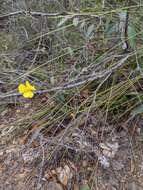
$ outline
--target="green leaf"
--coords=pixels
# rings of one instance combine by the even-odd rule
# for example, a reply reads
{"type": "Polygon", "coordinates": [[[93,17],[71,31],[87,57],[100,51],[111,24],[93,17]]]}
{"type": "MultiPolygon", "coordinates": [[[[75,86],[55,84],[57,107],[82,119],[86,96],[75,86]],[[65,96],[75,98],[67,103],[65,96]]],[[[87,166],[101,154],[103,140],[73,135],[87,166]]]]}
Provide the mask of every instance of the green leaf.
{"type": "Polygon", "coordinates": [[[62,18],[58,24],[57,27],[59,27],[63,25],[69,18],[69,16],[62,18]]]}
{"type": "Polygon", "coordinates": [[[56,101],[60,103],[64,103],[66,99],[65,96],[66,95],[62,92],[58,92],[56,96],[55,97],[56,101]]]}
{"type": "Polygon", "coordinates": [[[118,27],[117,23],[115,24],[111,23],[113,24],[108,24],[105,29],[105,31],[104,31],[107,36],[111,36],[113,33],[118,31],[118,27]]]}
{"type": "Polygon", "coordinates": [[[94,24],[92,24],[87,28],[86,37],[89,38],[90,38],[93,33],[94,28],[95,28],[94,24]]]}
{"type": "Polygon", "coordinates": [[[134,26],[129,26],[128,29],[128,34],[129,42],[131,47],[134,48],[136,47],[136,40],[137,34],[135,29],[134,26]]]}
{"type": "Polygon", "coordinates": [[[53,86],[55,84],[55,80],[54,76],[51,76],[50,81],[50,82],[53,86]]]}
{"type": "Polygon", "coordinates": [[[143,113],[143,105],[141,105],[137,107],[132,110],[131,115],[134,116],[138,115],[139,114],[143,113]]]}
{"type": "Polygon", "coordinates": [[[121,21],[125,22],[127,14],[127,11],[125,10],[120,12],[119,11],[119,15],[118,13],[120,20],[121,21]]]}
{"type": "Polygon", "coordinates": [[[85,22],[84,20],[80,25],[80,29],[83,29],[84,28],[86,23],[85,22]]]}
{"type": "Polygon", "coordinates": [[[77,26],[79,22],[79,18],[74,18],[73,21],[73,25],[76,27],[77,26]]]}
{"type": "Polygon", "coordinates": [[[87,184],[85,186],[84,184],[81,188],[80,186],[80,190],[90,190],[90,188],[87,184]]]}
{"type": "Polygon", "coordinates": [[[67,50],[71,57],[73,57],[74,53],[73,49],[71,47],[67,47],[67,50]]]}

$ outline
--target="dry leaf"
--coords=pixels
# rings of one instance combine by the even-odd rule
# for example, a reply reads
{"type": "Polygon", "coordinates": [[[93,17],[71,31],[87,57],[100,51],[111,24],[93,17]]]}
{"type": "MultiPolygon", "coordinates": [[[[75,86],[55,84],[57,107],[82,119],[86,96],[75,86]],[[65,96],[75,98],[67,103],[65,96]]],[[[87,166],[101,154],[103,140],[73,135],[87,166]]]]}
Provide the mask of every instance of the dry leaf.
{"type": "Polygon", "coordinates": [[[117,143],[100,143],[99,146],[104,150],[102,151],[105,156],[112,158],[114,158],[114,157],[118,150],[119,146],[120,145],[116,142],[117,143]]]}
{"type": "Polygon", "coordinates": [[[74,184],[73,189],[74,190],[79,190],[79,186],[76,184],[74,184]]]}
{"type": "Polygon", "coordinates": [[[124,166],[122,162],[120,161],[116,161],[115,159],[112,163],[112,166],[114,170],[118,171],[124,168],[124,166]]]}
{"type": "Polygon", "coordinates": [[[90,90],[87,88],[81,91],[81,97],[84,98],[88,98],[90,94],[90,90]]]}
{"type": "Polygon", "coordinates": [[[102,168],[107,168],[111,165],[110,164],[108,160],[105,156],[100,156],[98,159],[101,165],[102,166],[104,167],[102,168]]]}
{"type": "Polygon", "coordinates": [[[69,159],[68,162],[69,166],[70,164],[70,168],[76,172],[77,172],[77,167],[73,164],[75,163],[72,163],[69,159]]]}
{"type": "Polygon", "coordinates": [[[70,114],[71,119],[75,119],[75,114],[73,113],[70,114]]]}
{"type": "Polygon", "coordinates": [[[45,173],[44,177],[48,180],[53,179],[55,177],[56,173],[56,171],[55,170],[51,170],[50,172],[50,170],[46,172],[45,173]]]}
{"type": "Polygon", "coordinates": [[[62,186],[59,184],[53,181],[49,182],[47,186],[47,190],[63,190],[62,186]]]}
{"type": "Polygon", "coordinates": [[[106,144],[102,143],[99,144],[100,148],[101,148],[105,150],[111,151],[110,150],[110,149],[106,144]]]}
{"type": "Polygon", "coordinates": [[[68,180],[72,178],[72,174],[70,169],[68,165],[66,165],[62,168],[63,167],[60,167],[56,169],[57,173],[57,176],[60,182],[65,186],[67,185],[68,181],[68,180]]]}

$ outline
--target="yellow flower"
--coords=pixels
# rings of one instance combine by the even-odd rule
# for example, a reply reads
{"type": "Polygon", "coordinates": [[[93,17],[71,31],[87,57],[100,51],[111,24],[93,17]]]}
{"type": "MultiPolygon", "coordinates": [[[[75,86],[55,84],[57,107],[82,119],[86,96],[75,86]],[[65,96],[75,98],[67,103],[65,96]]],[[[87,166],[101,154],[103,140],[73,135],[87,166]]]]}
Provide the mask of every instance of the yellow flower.
{"type": "Polygon", "coordinates": [[[34,92],[32,92],[36,90],[35,86],[31,85],[28,80],[27,82],[26,80],[26,83],[24,84],[20,84],[18,87],[19,94],[20,92],[22,94],[24,98],[32,98],[34,96],[34,92]]]}

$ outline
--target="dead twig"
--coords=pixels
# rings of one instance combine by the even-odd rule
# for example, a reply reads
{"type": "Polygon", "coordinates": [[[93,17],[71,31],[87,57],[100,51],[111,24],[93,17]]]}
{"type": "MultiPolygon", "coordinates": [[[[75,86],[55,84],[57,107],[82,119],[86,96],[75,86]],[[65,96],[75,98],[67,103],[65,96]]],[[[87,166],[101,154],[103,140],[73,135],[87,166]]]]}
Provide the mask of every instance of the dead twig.
{"type": "Polygon", "coordinates": [[[1,15],[0,14],[0,19],[5,19],[9,17],[21,15],[25,15],[38,16],[45,16],[52,17],[56,16],[65,15],[66,14],[67,16],[67,13],[50,13],[36,12],[31,12],[24,10],[20,10],[22,11],[17,11],[5,14],[1,15]]]}
{"type": "MultiPolygon", "coordinates": [[[[120,9],[115,10],[117,11],[114,10],[108,11],[101,14],[99,11],[98,15],[90,12],[88,13],[80,13],[68,12],[62,11],[64,12],[50,13],[40,12],[36,11],[38,12],[23,10],[17,11],[5,14],[1,14],[0,17],[0,19],[5,19],[12,16],[25,15],[38,16],[54,17],[60,16],[64,17],[62,16],[86,16],[95,17],[99,17],[103,16],[112,12],[120,11],[120,9]]],[[[127,6],[123,8],[121,9],[124,10],[143,7],[143,5],[141,4],[137,5],[127,6]]]]}
{"type": "Polygon", "coordinates": [[[50,13],[40,12],[36,12],[32,11],[20,10],[22,11],[17,11],[5,14],[0,15],[0,19],[3,20],[1,19],[6,19],[10,17],[21,15],[25,15],[25,16],[27,15],[35,17],[56,17],[71,16],[71,17],[78,16],[86,16],[95,17],[99,17],[99,16],[95,14],[84,13],[80,13],[64,12],[50,13]]]}
{"type": "MultiPolygon", "coordinates": [[[[113,72],[124,64],[127,59],[133,55],[133,53],[128,54],[127,56],[120,60],[110,68],[109,69],[105,69],[102,71],[98,72],[94,72],[88,76],[86,76],[86,78],[80,81],[79,80],[77,81],[73,81],[72,83],[68,83],[64,84],[62,86],[52,87],[54,88],[38,91],[36,91],[35,94],[39,95],[45,93],[57,91],[65,90],[78,87],[85,84],[89,82],[91,82],[97,79],[100,79],[107,76],[112,74],[113,72]]],[[[0,95],[0,99],[4,99],[10,97],[14,97],[21,96],[21,94],[17,93],[13,93],[9,94],[6,94],[0,95]]]]}

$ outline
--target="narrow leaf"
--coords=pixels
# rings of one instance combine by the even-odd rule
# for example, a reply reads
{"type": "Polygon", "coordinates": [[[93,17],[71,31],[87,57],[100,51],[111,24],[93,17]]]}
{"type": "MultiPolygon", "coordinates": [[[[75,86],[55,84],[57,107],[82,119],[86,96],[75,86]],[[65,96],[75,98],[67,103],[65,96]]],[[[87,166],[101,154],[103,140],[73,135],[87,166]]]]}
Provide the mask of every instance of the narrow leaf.
{"type": "Polygon", "coordinates": [[[80,24],[80,29],[82,29],[85,25],[87,23],[83,22],[80,24]]]}
{"type": "Polygon", "coordinates": [[[106,26],[105,31],[104,31],[107,36],[110,36],[114,33],[118,31],[118,27],[117,23],[115,24],[108,24],[110,25],[106,26]]]}
{"type": "Polygon", "coordinates": [[[90,37],[95,27],[94,24],[92,24],[87,28],[86,37],[89,38],[90,37]]]}
{"type": "Polygon", "coordinates": [[[128,29],[128,34],[129,42],[131,47],[134,48],[136,47],[136,33],[137,35],[135,28],[133,26],[129,26],[128,29]]]}
{"type": "Polygon", "coordinates": [[[70,17],[65,17],[61,19],[57,26],[58,27],[62,26],[69,18],[70,17]]]}
{"type": "Polygon", "coordinates": [[[71,47],[67,47],[67,49],[71,57],[73,57],[74,53],[73,49],[71,47]]]}
{"type": "Polygon", "coordinates": [[[79,18],[74,18],[73,21],[73,25],[76,27],[77,26],[79,22],[79,18]]]}
{"type": "Polygon", "coordinates": [[[137,107],[132,110],[131,115],[134,116],[138,115],[139,114],[143,113],[143,105],[141,105],[137,107]]]}
{"type": "Polygon", "coordinates": [[[79,189],[82,190],[90,190],[90,187],[88,185],[84,185],[79,189]]]}

